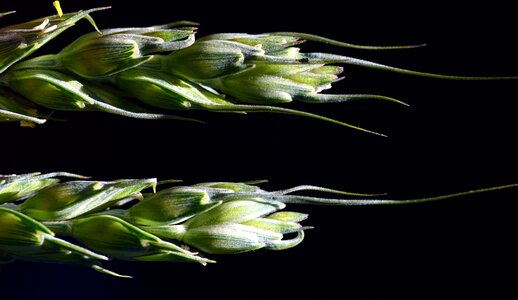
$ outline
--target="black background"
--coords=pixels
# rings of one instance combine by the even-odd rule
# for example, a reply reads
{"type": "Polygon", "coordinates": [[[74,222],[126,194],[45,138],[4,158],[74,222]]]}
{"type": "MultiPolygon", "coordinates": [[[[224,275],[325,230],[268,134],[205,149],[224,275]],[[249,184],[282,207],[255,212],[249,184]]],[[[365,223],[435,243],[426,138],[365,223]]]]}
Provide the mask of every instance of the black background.
{"type": "MultiPolygon", "coordinates": [[[[330,124],[298,117],[262,114],[230,115],[195,112],[185,114],[203,119],[207,125],[170,121],[144,121],[97,113],[60,114],[70,119],[66,123],[50,122],[35,129],[20,128],[15,124],[2,124],[0,131],[0,173],[66,170],[104,179],[155,177],[183,179],[186,183],[269,179],[265,189],[278,189],[300,184],[311,184],[358,192],[387,192],[391,198],[408,198],[434,195],[516,182],[516,119],[515,115],[516,81],[496,82],[456,82],[412,77],[347,66],[345,80],[336,84],[332,92],[385,94],[409,102],[410,108],[374,101],[323,105],[295,104],[291,106],[353,123],[387,134],[388,138],[377,137],[330,124]]],[[[303,297],[314,293],[319,298],[371,299],[496,297],[514,291],[506,272],[512,259],[509,243],[515,238],[512,204],[518,191],[503,191],[429,204],[393,207],[312,207],[294,206],[290,209],[311,213],[305,224],[314,226],[303,243],[294,249],[278,252],[259,251],[241,255],[216,257],[218,264],[206,266],[183,264],[113,262],[108,265],[117,271],[134,275],[134,280],[112,278],[90,270],[66,266],[18,262],[0,267],[1,298],[12,293],[24,298],[55,299],[173,298],[200,297],[303,297]]],[[[339,53],[402,67],[434,72],[464,75],[518,75],[516,36],[512,5],[499,0],[483,4],[441,1],[215,1],[210,3],[148,0],[137,4],[126,1],[62,1],[63,9],[68,12],[90,7],[112,5],[113,9],[93,14],[100,28],[153,25],[184,19],[201,22],[200,35],[218,32],[239,32],[298,31],[312,33],[359,44],[429,44],[425,49],[375,52],[337,48],[307,43],[306,49],[339,53]]],[[[55,13],[50,0],[2,2],[0,11],[17,10],[17,14],[1,18],[2,26],[55,13]]],[[[84,20],[42,49],[38,54],[55,52],[79,35],[92,30],[84,20]]]]}

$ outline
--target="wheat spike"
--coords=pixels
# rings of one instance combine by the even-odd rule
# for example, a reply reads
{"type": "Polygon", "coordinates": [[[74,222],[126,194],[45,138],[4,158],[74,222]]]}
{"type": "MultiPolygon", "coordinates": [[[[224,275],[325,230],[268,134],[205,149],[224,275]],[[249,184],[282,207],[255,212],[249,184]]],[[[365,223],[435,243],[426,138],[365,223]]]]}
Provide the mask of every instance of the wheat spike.
{"type": "Polygon", "coordinates": [[[3,261],[22,260],[79,265],[88,267],[110,275],[126,277],[103,267],[102,263],[110,259],[144,261],[214,263],[206,254],[232,254],[262,249],[283,250],[296,246],[304,240],[304,230],[313,228],[299,224],[309,216],[303,213],[283,210],[290,203],[349,206],[354,205],[389,205],[428,202],[514,187],[518,184],[476,190],[440,196],[407,200],[372,199],[373,195],[351,193],[319,187],[305,185],[278,191],[267,191],[249,183],[219,182],[202,183],[189,186],[164,187],[169,181],[157,183],[160,191],[156,192],[157,180],[153,178],[109,181],[88,180],[83,176],[62,172],[45,174],[36,173],[20,175],[0,176],[0,257],[3,261]],[[337,199],[310,197],[294,194],[302,191],[311,191],[356,197],[349,199],[337,199]],[[295,233],[296,237],[284,238],[289,233],[295,233]]]}
{"type": "Polygon", "coordinates": [[[338,47],[371,50],[388,50],[413,48],[423,46],[364,46],[345,43],[310,34],[290,32],[280,32],[260,34],[226,33],[209,35],[195,41],[196,23],[184,21],[155,26],[98,30],[89,14],[104,7],[61,15],[61,10],[57,4],[58,15],[0,29],[0,103],[0,121],[20,121],[26,126],[44,123],[52,111],[39,112],[43,109],[85,111],[98,110],[134,118],[153,119],[167,118],[193,120],[189,118],[169,115],[168,110],[201,110],[232,113],[274,113],[296,115],[318,119],[374,134],[383,135],[363,128],[319,115],[289,108],[282,105],[289,102],[332,103],[368,99],[376,99],[407,105],[401,101],[387,96],[367,94],[333,94],[321,93],[331,88],[333,83],[341,79],[342,67],[334,65],[351,65],[412,75],[455,80],[477,80],[514,79],[518,77],[472,77],[440,75],[401,69],[351,57],[326,53],[303,53],[301,46],[306,41],[323,43],[338,47]],[[23,60],[31,53],[82,18],[88,19],[97,30],[78,38],[58,53],[23,60]]]}

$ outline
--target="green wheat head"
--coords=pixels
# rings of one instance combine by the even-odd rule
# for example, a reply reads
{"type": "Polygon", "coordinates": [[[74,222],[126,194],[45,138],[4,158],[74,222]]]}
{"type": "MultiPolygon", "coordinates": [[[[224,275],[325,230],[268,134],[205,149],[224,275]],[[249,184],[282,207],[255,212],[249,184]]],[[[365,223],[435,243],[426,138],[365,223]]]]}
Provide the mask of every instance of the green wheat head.
{"type": "Polygon", "coordinates": [[[281,250],[292,248],[303,241],[305,230],[313,227],[300,225],[309,215],[285,209],[288,204],[308,204],[350,206],[357,205],[392,205],[428,202],[518,186],[510,185],[427,198],[407,200],[374,199],[375,195],[352,193],[306,185],[275,191],[267,191],[257,186],[257,182],[240,183],[232,182],[211,182],[192,185],[167,187],[173,180],[158,182],[155,178],[108,181],[97,181],[81,176],[64,172],[43,174],[37,173],[17,175],[0,176],[0,257],[5,263],[18,259],[22,260],[85,266],[110,275],[128,277],[106,269],[102,264],[111,259],[135,261],[192,262],[203,264],[216,262],[206,255],[234,254],[262,249],[281,250]],[[304,190],[350,197],[353,199],[334,199],[300,195],[304,190]]]}
{"type": "Polygon", "coordinates": [[[305,41],[328,44],[337,47],[370,50],[388,50],[414,48],[421,46],[364,46],[345,43],[310,34],[290,32],[277,32],[260,34],[226,33],[209,35],[196,40],[196,23],[184,21],[156,26],[98,30],[89,14],[106,8],[98,8],[68,14],[52,16],[0,29],[0,121],[20,121],[25,126],[44,123],[54,110],[75,111],[102,111],[134,118],[151,119],[176,119],[196,121],[185,116],[170,115],[171,110],[202,110],[214,112],[241,113],[274,113],[296,115],[318,119],[371,133],[378,134],[360,127],[312,113],[289,108],[289,102],[332,103],[366,99],[377,99],[407,105],[401,101],[387,96],[367,94],[339,94],[325,93],[336,82],[342,79],[343,65],[351,65],[412,75],[455,80],[474,80],[517,79],[518,77],[471,77],[440,75],[401,69],[347,56],[325,53],[305,53],[302,48],[305,41]],[[25,59],[30,54],[84,17],[97,29],[78,38],[58,53],[25,59]]]}

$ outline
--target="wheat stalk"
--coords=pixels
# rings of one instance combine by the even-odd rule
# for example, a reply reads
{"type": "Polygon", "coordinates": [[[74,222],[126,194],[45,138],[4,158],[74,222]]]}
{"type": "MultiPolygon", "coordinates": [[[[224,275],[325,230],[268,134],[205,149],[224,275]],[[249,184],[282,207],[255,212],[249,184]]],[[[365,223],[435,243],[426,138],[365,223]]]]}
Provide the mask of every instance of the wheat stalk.
{"type": "Polygon", "coordinates": [[[158,182],[155,178],[147,179],[107,181],[94,181],[78,175],[62,172],[45,174],[36,173],[20,175],[0,176],[0,258],[4,261],[21,260],[78,265],[92,268],[100,272],[115,276],[126,277],[102,267],[102,262],[112,259],[138,261],[194,262],[204,264],[216,262],[204,256],[208,254],[231,254],[263,249],[282,250],[297,246],[304,238],[304,230],[312,228],[299,224],[309,216],[303,213],[283,210],[288,203],[351,206],[356,205],[389,205],[428,202],[518,186],[518,184],[482,189],[440,196],[409,200],[372,199],[374,195],[351,193],[319,187],[306,185],[278,191],[267,191],[258,187],[255,183],[213,182],[184,186],[163,187],[173,181],[158,182]],[[312,191],[355,197],[351,199],[334,199],[302,196],[294,193],[312,191]],[[297,233],[294,238],[284,238],[289,233],[297,233]],[[142,193],[151,188],[151,193],[142,193]]]}
{"type": "Polygon", "coordinates": [[[389,46],[385,47],[353,45],[310,34],[290,32],[278,32],[252,35],[239,33],[212,34],[195,41],[195,23],[185,21],[150,27],[109,29],[86,34],[70,44],[57,54],[41,56],[26,60],[21,60],[80,19],[86,18],[97,28],[89,14],[102,8],[63,15],[58,5],[58,15],[0,29],[0,83],[4,86],[0,91],[0,121],[21,121],[23,126],[31,126],[45,122],[50,112],[42,113],[37,111],[42,107],[54,110],[71,110],[75,111],[98,110],[135,118],[154,119],[170,118],[192,120],[184,117],[172,116],[166,111],[173,109],[239,113],[262,112],[298,115],[334,123],[366,132],[378,134],[360,127],[322,116],[285,107],[281,104],[295,101],[314,103],[332,103],[371,98],[405,104],[391,97],[367,94],[322,94],[341,78],[342,68],[333,64],[351,65],[419,76],[457,80],[517,79],[518,77],[469,77],[442,75],[406,70],[351,57],[326,53],[302,53],[298,47],[307,40],[339,47],[373,50],[387,50],[413,48],[423,46],[389,46]]]}

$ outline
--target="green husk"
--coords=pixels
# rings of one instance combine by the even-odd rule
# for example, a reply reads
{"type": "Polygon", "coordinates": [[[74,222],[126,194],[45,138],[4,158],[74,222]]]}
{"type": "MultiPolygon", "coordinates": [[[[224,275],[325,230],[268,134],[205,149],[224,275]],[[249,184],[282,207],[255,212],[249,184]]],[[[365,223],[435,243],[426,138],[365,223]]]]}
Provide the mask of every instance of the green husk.
{"type": "Polygon", "coordinates": [[[132,118],[143,119],[173,119],[200,122],[196,120],[167,114],[153,113],[118,94],[108,87],[103,87],[93,82],[57,71],[49,69],[16,68],[9,73],[7,78],[10,88],[32,101],[40,105],[50,109],[73,111],[88,111],[97,110],[132,118]]]}
{"type": "MultiPolygon", "coordinates": [[[[28,56],[48,42],[76,23],[78,21],[82,19],[87,19],[97,31],[98,30],[96,25],[89,13],[109,8],[107,7],[101,7],[78,12],[65,14],[61,17],[56,15],[6,27],[0,29],[0,74],[12,65],[28,56]]],[[[3,17],[6,13],[1,15],[3,17]]]]}
{"type": "Polygon", "coordinates": [[[5,89],[0,88],[0,122],[10,122],[17,121],[21,122],[21,126],[32,126],[35,124],[42,124],[46,122],[45,115],[41,114],[33,104],[19,96],[5,89]]]}
{"type": "Polygon", "coordinates": [[[0,248],[4,256],[13,259],[20,259],[39,262],[52,262],[56,263],[80,265],[90,267],[97,271],[107,274],[120,277],[127,277],[108,270],[100,266],[99,260],[109,260],[106,256],[101,255],[84,248],[61,239],[54,236],[54,233],[41,223],[23,214],[8,208],[0,207],[0,223],[2,227],[0,230],[0,248]]]}
{"type": "Polygon", "coordinates": [[[28,197],[35,193],[58,183],[59,181],[58,177],[83,178],[87,178],[80,175],[64,172],[54,172],[45,174],[37,173],[33,173],[21,175],[0,175],[0,203],[14,202],[28,197]]]}

